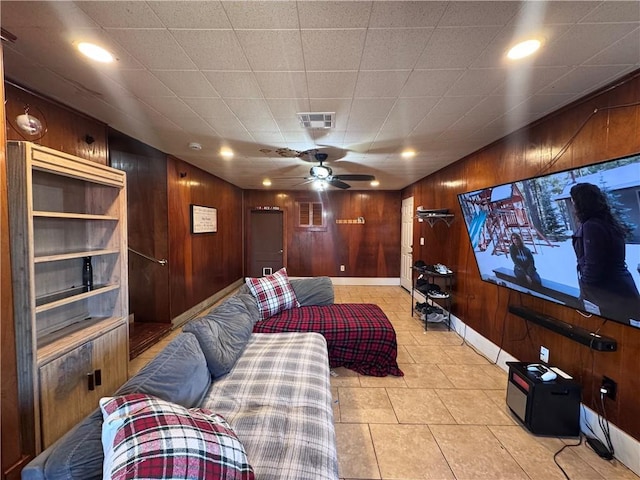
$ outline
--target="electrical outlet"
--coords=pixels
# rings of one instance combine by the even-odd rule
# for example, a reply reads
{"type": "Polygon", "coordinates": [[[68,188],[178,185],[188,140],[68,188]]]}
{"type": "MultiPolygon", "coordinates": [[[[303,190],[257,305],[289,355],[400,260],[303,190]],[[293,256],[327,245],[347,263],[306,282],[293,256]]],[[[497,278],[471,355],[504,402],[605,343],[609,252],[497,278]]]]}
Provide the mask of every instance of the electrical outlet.
{"type": "Polygon", "coordinates": [[[345,265],[340,265],[340,271],[343,272],[345,271],[345,265]]]}
{"type": "Polygon", "coordinates": [[[541,346],[540,349],[540,353],[539,357],[542,362],[547,363],[549,362],[549,349],[543,346],[541,346]]]}
{"type": "Polygon", "coordinates": [[[425,241],[424,237],[420,237],[420,245],[423,246],[425,245],[425,241]]]}
{"type": "Polygon", "coordinates": [[[601,386],[601,388],[606,390],[605,397],[609,398],[614,401],[616,397],[617,387],[617,383],[613,380],[607,376],[603,376],[601,386]]]}

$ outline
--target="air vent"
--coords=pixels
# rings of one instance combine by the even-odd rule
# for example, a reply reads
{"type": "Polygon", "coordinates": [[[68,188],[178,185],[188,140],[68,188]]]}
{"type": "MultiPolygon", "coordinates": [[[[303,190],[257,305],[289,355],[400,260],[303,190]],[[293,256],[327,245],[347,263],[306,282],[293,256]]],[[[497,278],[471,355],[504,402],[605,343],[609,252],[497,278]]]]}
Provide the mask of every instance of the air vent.
{"type": "Polygon", "coordinates": [[[334,128],[335,126],[335,112],[303,112],[301,113],[297,113],[298,120],[303,128],[308,128],[312,129],[317,128],[321,129],[334,128]]]}

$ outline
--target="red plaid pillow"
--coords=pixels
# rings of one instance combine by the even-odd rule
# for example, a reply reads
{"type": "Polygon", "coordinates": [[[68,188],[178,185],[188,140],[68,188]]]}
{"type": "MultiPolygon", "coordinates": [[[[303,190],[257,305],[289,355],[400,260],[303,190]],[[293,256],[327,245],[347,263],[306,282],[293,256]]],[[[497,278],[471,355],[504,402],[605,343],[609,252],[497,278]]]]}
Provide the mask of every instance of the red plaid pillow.
{"type": "Polygon", "coordinates": [[[301,306],[289,281],[285,267],[272,274],[261,278],[246,278],[245,282],[256,299],[260,312],[262,321],[282,311],[301,306]]]}
{"type": "Polygon", "coordinates": [[[101,398],[100,403],[104,418],[102,439],[105,456],[103,467],[104,478],[121,480],[138,479],[205,479],[254,480],[254,473],[247,460],[244,448],[229,425],[222,417],[204,409],[190,409],[144,394],[132,394],[123,396],[101,398]]]}

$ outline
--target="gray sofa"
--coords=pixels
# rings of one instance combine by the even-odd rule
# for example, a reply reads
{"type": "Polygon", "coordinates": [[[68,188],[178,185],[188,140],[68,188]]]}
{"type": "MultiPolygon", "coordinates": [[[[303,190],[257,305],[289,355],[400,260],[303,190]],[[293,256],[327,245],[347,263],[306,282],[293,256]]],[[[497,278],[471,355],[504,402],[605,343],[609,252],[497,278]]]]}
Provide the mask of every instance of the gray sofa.
{"type": "MultiPolygon", "coordinates": [[[[148,364],[119,389],[115,394],[145,393],[188,408],[197,407],[209,409],[223,416],[231,426],[244,446],[249,461],[258,480],[338,479],[338,472],[326,340],[318,333],[253,334],[252,330],[257,310],[255,298],[243,292],[232,297],[203,317],[192,321],[148,364]]],[[[103,449],[101,440],[102,412],[98,409],[37,457],[22,470],[24,480],[102,479],[103,449]]],[[[329,279],[292,280],[292,285],[306,305],[333,301],[333,290],[329,279]]]]}

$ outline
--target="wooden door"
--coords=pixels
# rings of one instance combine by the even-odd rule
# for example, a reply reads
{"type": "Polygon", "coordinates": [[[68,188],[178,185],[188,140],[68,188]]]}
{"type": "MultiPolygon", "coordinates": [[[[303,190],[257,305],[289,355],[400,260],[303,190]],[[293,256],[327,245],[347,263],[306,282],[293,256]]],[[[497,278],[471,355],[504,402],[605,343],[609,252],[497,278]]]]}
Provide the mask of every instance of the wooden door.
{"type": "Polygon", "coordinates": [[[412,274],[413,256],[412,252],[413,244],[414,197],[410,197],[402,200],[402,218],[401,241],[401,264],[400,268],[401,274],[401,286],[408,290],[412,290],[412,274]]]}
{"type": "Polygon", "coordinates": [[[250,217],[248,237],[249,241],[248,252],[248,276],[253,277],[261,277],[275,272],[284,266],[284,218],[283,211],[271,210],[251,210],[250,217]]]}
{"type": "Polygon", "coordinates": [[[48,447],[98,406],[98,402],[101,397],[110,395],[127,380],[128,362],[127,325],[123,324],[118,327],[41,366],[39,370],[40,380],[41,443],[43,449],[48,447]]]}

